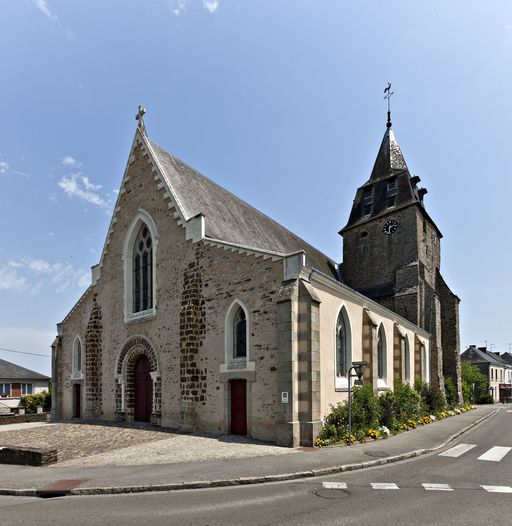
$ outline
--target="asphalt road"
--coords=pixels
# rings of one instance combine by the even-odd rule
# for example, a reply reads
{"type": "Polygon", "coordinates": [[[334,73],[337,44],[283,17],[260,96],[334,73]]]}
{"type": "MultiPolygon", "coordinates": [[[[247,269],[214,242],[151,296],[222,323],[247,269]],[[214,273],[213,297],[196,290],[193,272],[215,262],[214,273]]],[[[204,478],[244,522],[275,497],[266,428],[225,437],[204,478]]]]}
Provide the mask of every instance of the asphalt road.
{"type": "Polygon", "coordinates": [[[20,497],[0,497],[0,522],[11,526],[33,524],[40,526],[68,524],[93,525],[218,525],[346,525],[454,525],[511,524],[512,499],[512,413],[505,408],[442,450],[401,463],[326,477],[254,486],[112,496],[66,497],[46,500],[20,497]]]}

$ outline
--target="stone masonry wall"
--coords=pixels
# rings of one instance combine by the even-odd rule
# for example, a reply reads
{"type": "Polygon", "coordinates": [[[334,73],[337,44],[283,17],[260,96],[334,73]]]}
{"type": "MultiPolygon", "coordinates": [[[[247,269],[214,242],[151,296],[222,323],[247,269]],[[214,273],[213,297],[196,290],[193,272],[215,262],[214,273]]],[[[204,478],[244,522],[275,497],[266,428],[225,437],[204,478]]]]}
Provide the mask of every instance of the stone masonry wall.
{"type": "MultiPolygon", "coordinates": [[[[72,311],[61,325],[62,334],[60,343],[58,349],[56,368],[58,378],[57,397],[58,408],[52,408],[52,412],[56,409],[55,417],[61,419],[71,419],[73,415],[72,367],[72,353],[73,345],[76,335],[80,337],[82,344],[83,373],[85,377],[85,336],[92,307],[93,291],[91,287],[75,306],[72,311]]],[[[81,407],[83,416],[84,412],[85,407],[81,407]]]]}
{"type": "MultiPolygon", "coordinates": [[[[207,397],[207,369],[198,367],[198,356],[203,343],[206,331],[205,302],[202,295],[203,289],[201,273],[198,261],[190,262],[183,273],[183,285],[180,318],[180,385],[182,405],[182,425],[189,426],[193,424],[193,419],[190,413],[192,406],[191,402],[205,402],[207,397]]],[[[199,260],[201,255],[196,254],[199,260]]]]}
{"type": "MultiPolygon", "coordinates": [[[[248,380],[248,435],[265,440],[275,440],[278,415],[277,362],[277,296],[282,280],[282,262],[240,253],[230,249],[185,240],[185,230],[173,217],[175,211],[165,194],[165,187],[159,185],[148,158],[138,146],[134,152],[120,196],[115,218],[101,267],[101,276],[94,287],[97,305],[101,306],[102,324],[101,345],[103,353],[95,371],[101,375],[102,418],[108,420],[116,419],[116,391],[119,398],[116,370],[121,350],[130,338],[141,336],[147,338],[158,357],[161,369],[161,425],[179,427],[183,421],[183,397],[188,397],[190,427],[213,432],[228,432],[227,410],[229,381],[219,372],[225,361],[225,316],[234,299],[242,301],[248,310],[249,336],[249,360],[253,365],[252,380],[248,380]],[[150,214],[156,225],[157,237],[154,241],[156,268],[155,316],[126,323],[124,319],[124,268],[123,251],[127,231],[141,208],[150,214]]],[[[92,297],[86,303],[87,308],[75,310],[63,324],[63,355],[71,357],[72,335],[78,331],[85,332],[92,303],[92,297]]],[[[71,385],[65,384],[65,396],[70,408],[72,398],[71,385]]],[[[87,366],[85,383],[86,389],[89,381],[87,366]]]]}
{"type": "Polygon", "coordinates": [[[438,272],[437,287],[437,291],[440,297],[441,309],[442,342],[443,354],[443,373],[445,378],[451,378],[454,384],[456,390],[459,404],[463,402],[462,395],[460,348],[459,304],[459,298],[451,292],[441,275],[438,272]]]}
{"type": "Polygon", "coordinates": [[[86,388],[86,417],[92,419],[98,419],[102,414],[102,380],[103,382],[102,373],[102,319],[101,308],[96,299],[96,293],[93,296],[93,307],[89,319],[85,336],[85,375],[87,379],[86,388]]]}

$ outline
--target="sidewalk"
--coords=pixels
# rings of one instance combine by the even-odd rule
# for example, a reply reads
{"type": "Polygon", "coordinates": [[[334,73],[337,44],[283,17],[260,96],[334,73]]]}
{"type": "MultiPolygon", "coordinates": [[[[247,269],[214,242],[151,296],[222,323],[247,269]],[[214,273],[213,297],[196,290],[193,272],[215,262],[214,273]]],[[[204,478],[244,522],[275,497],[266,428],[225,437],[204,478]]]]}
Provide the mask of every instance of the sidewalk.
{"type": "Polygon", "coordinates": [[[423,454],[439,448],[503,408],[490,405],[480,406],[475,410],[381,440],[345,447],[305,448],[291,454],[287,454],[206,462],[120,466],[61,467],[57,464],[51,467],[33,467],[10,465],[0,465],[0,495],[35,495],[44,493],[44,488],[52,485],[57,494],[106,494],[172,490],[250,484],[317,476],[344,471],[359,469],[401,460],[423,454]]]}

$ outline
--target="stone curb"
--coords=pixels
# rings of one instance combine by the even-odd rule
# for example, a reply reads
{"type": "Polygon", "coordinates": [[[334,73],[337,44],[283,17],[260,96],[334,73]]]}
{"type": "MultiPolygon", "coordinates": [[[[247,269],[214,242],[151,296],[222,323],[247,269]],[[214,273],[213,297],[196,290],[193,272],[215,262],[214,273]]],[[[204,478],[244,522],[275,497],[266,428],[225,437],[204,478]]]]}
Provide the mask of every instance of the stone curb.
{"type": "MultiPolygon", "coordinates": [[[[338,473],[374,467],[401,461],[425,454],[433,452],[444,447],[452,441],[472,428],[499,412],[501,407],[473,422],[449,437],[440,444],[432,448],[416,450],[398,455],[369,461],[297,472],[263,476],[251,476],[226,479],[196,481],[177,483],[159,484],[132,486],[106,487],[78,488],[70,490],[65,494],[74,496],[93,495],[111,495],[118,494],[175,491],[180,490],[249,485],[323,476],[338,473]]],[[[0,489],[0,495],[13,496],[38,496],[36,489],[0,489]]]]}

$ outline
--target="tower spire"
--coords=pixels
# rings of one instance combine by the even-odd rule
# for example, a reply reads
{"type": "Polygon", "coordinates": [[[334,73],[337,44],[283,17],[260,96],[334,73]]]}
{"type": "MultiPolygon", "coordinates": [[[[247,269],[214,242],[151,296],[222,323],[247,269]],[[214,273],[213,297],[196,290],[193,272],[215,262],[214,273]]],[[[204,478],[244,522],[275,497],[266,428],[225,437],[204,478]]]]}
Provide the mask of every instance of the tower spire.
{"type": "Polygon", "coordinates": [[[384,97],[387,101],[387,120],[386,127],[389,129],[392,125],[391,121],[390,102],[391,96],[395,93],[391,91],[391,83],[388,82],[388,84],[384,91],[385,95],[384,97]]]}

